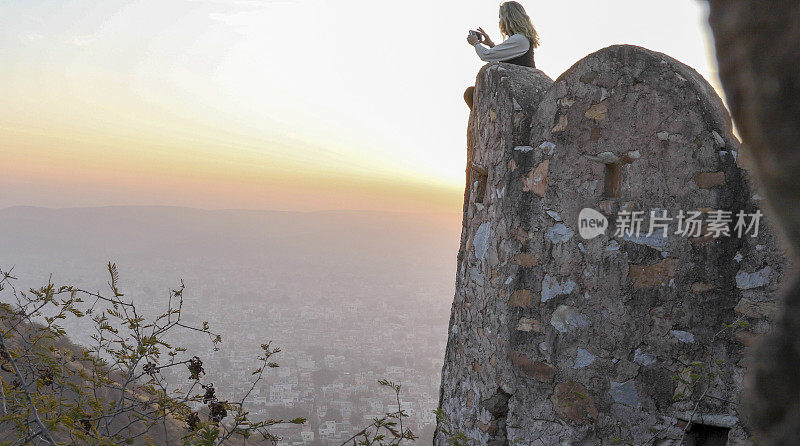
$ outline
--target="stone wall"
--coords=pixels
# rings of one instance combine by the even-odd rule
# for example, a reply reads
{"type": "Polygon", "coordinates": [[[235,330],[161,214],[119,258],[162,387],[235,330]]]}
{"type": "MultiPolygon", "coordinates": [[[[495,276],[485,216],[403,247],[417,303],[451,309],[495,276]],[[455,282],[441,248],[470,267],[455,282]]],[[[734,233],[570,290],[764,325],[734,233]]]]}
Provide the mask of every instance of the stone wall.
{"type": "Polygon", "coordinates": [[[444,430],[459,431],[479,444],[693,444],[706,438],[727,438],[727,444],[750,444],[738,408],[747,347],[755,336],[768,330],[786,260],[765,218],[761,217],[758,237],[738,237],[733,230],[737,212],[756,213],[759,199],[737,161],[739,145],[721,100],[707,82],[693,70],[668,56],[637,47],[624,45],[606,48],[579,61],[553,83],[542,71],[499,63],[485,66],[477,76],[474,107],[468,125],[468,160],[462,238],[439,405],[449,421],[441,422],[434,442],[447,445],[444,430]],[[671,221],[668,236],[648,235],[650,210],[676,218],[680,211],[700,211],[707,221],[719,210],[733,213],[732,236],[710,237],[707,224],[696,237],[675,234],[677,221],[671,221]],[[593,208],[606,217],[610,226],[604,234],[587,240],[579,235],[578,216],[583,208],[593,208]],[[616,235],[616,217],[623,212],[644,211],[642,234],[616,235]]]}

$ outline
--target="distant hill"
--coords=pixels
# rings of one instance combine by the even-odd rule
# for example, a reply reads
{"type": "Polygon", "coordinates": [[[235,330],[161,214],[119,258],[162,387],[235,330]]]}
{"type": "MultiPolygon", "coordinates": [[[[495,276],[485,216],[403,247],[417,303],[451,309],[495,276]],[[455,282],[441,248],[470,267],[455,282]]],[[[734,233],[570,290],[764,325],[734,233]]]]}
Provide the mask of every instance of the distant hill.
{"type": "Polygon", "coordinates": [[[0,265],[7,267],[14,265],[24,272],[55,273],[65,280],[82,280],[89,271],[101,277],[103,265],[110,260],[117,261],[124,276],[132,270],[145,273],[156,272],[169,275],[169,279],[203,277],[211,271],[250,269],[265,277],[282,274],[303,275],[362,272],[379,276],[400,274],[410,270],[432,279],[451,281],[460,233],[460,214],[421,214],[356,211],[296,212],[236,210],[204,210],[178,207],[121,206],[117,207],[67,208],[10,207],[0,210],[0,265]]]}

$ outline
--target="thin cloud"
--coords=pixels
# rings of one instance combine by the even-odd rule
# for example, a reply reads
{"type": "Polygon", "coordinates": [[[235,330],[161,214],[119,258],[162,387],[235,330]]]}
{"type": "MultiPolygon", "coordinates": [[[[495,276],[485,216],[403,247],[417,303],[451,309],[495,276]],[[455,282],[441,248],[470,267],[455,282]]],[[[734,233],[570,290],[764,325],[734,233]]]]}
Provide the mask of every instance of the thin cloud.
{"type": "Polygon", "coordinates": [[[228,27],[233,31],[242,34],[247,34],[251,31],[261,29],[263,25],[263,21],[258,13],[267,13],[273,6],[284,5],[290,6],[299,4],[298,0],[190,0],[197,2],[204,2],[208,4],[221,5],[227,5],[229,8],[223,12],[219,7],[216,12],[208,12],[208,18],[213,21],[224,25],[228,27]]]}
{"type": "Polygon", "coordinates": [[[256,7],[277,4],[294,4],[298,3],[298,0],[187,0],[196,3],[219,4],[223,5],[256,7]]]}
{"type": "Polygon", "coordinates": [[[74,36],[68,39],[67,42],[72,45],[80,47],[85,47],[91,45],[98,39],[94,36],[88,35],[82,36],[74,36]]]}
{"type": "Polygon", "coordinates": [[[43,35],[39,33],[24,33],[26,34],[21,34],[19,37],[23,42],[30,43],[41,41],[44,39],[44,35],[43,35]]]}

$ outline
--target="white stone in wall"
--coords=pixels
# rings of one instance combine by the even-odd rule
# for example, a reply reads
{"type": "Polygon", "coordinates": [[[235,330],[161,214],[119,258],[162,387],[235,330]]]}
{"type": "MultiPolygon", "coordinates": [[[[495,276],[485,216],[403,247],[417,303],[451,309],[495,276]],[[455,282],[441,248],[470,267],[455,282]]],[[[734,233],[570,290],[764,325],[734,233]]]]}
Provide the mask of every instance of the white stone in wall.
{"type": "Polygon", "coordinates": [[[574,329],[587,326],[590,324],[590,320],[587,316],[580,313],[575,308],[564,305],[559,305],[552,315],[550,323],[555,329],[561,333],[565,333],[574,329]]]}
{"type": "Polygon", "coordinates": [[[769,279],[771,271],[771,267],[767,266],[758,271],[751,273],[741,270],[736,275],[736,281],[738,289],[750,289],[764,286],[769,283],[769,279]]]}
{"type": "Polygon", "coordinates": [[[648,366],[656,362],[655,358],[654,358],[648,354],[643,353],[641,349],[636,349],[634,357],[634,362],[640,365],[644,366],[648,366]]]}
{"type": "Polygon", "coordinates": [[[576,283],[570,279],[563,281],[559,281],[556,277],[546,274],[542,282],[541,302],[545,302],[561,294],[569,294],[574,290],[576,283]]]}
{"type": "Polygon", "coordinates": [[[473,281],[475,281],[478,285],[483,286],[485,281],[484,276],[484,275],[479,272],[476,268],[472,267],[469,271],[471,277],[473,281]]]}
{"type": "Polygon", "coordinates": [[[611,382],[611,388],[610,392],[612,397],[615,402],[633,407],[639,407],[640,404],[634,379],[623,382],[611,382]]]}
{"type": "Polygon", "coordinates": [[[549,141],[545,141],[538,146],[538,148],[544,150],[547,155],[551,155],[553,154],[556,147],[554,143],[549,141]]]}
{"type": "Polygon", "coordinates": [[[485,222],[481,224],[476,232],[474,239],[474,246],[476,257],[481,260],[484,260],[489,246],[489,240],[491,236],[491,226],[490,222],[485,222]]]}
{"type": "Polygon", "coordinates": [[[685,331],[677,330],[671,330],[670,333],[671,334],[676,337],[679,341],[686,343],[694,343],[695,339],[693,334],[685,331]]]}
{"type": "Polygon", "coordinates": [[[565,242],[571,239],[575,232],[563,224],[559,223],[549,228],[546,233],[545,237],[552,242],[556,243],[561,242],[565,242]]]}
{"type": "Polygon", "coordinates": [[[595,361],[596,357],[591,353],[587,350],[579,347],[577,348],[577,352],[573,367],[575,369],[582,368],[586,367],[590,365],[595,361]]]}
{"type": "Polygon", "coordinates": [[[631,235],[627,234],[623,235],[623,240],[652,247],[659,250],[662,250],[666,248],[668,239],[662,236],[664,232],[660,231],[656,231],[651,235],[647,236],[647,235],[640,234],[639,236],[631,235]]]}
{"type": "Polygon", "coordinates": [[[560,216],[556,211],[548,210],[547,209],[546,213],[557,222],[562,222],[562,218],[560,216]]]}
{"type": "Polygon", "coordinates": [[[712,131],[712,136],[718,148],[719,147],[725,147],[725,141],[720,134],[716,131],[712,131]]]}

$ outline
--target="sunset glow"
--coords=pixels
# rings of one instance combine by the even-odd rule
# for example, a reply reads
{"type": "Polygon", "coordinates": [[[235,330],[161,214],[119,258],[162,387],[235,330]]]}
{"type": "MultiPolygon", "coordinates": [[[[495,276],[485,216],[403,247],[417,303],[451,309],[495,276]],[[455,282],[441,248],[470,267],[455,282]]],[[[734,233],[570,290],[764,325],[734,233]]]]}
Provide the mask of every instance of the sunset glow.
{"type": "MultiPolygon", "coordinates": [[[[464,39],[467,29],[482,25],[498,40],[496,2],[421,2],[201,0],[143,1],[13,1],[0,3],[0,89],[0,151],[4,169],[0,207],[23,204],[59,207],[122,204],[161,204],[210,208],[303,209],[459,210],[463,188],[465,127],[468,111],[460,96],[482,65],[464,39]]],[[[536,54],[537,66],[554,78],[581,57],[608,44],[626,42],[669,53],[717,81],[707,48],[695,43],[706,39],[705,10],[701,2],[622,2],[613,8],[585,0],[551,5],[531,5],[530,12],[544,42],[536,54]],[[602,27],[605,32],[587,40],[590,27],[602,27]]]]}

